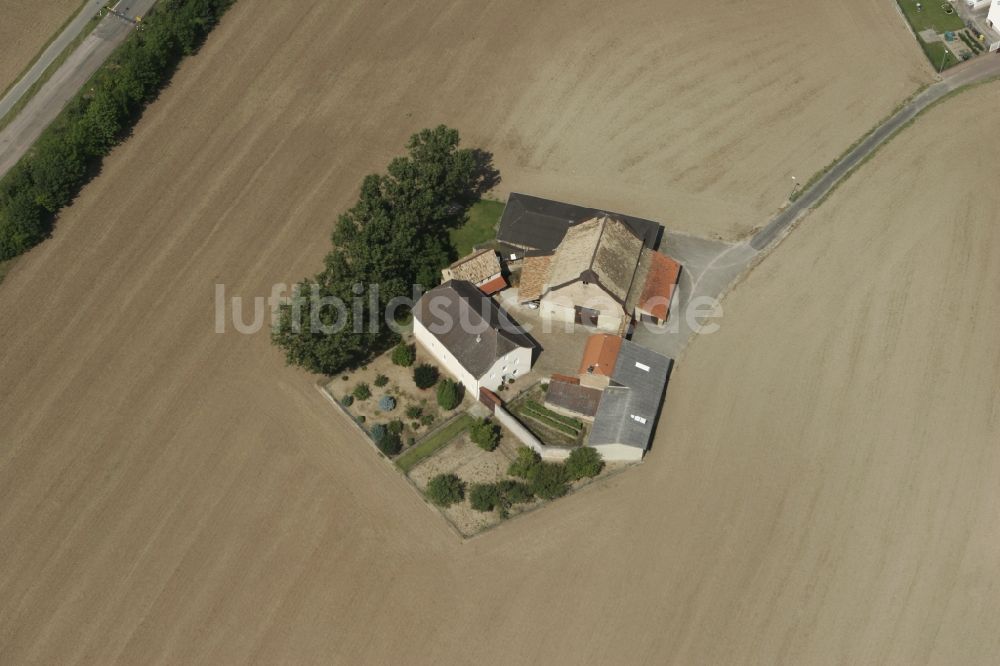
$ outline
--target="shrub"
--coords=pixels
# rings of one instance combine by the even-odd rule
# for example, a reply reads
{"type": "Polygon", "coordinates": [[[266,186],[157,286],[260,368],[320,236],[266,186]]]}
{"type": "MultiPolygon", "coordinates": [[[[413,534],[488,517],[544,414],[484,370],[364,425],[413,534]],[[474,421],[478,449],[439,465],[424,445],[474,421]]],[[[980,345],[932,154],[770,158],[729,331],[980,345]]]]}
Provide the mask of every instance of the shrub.
{"type": "Polygon", "coordinates": [[[439,506],[443,507],[447,507],[460,501],[464,498],[465,490],[465,483],[454,474],[439,474],[431,479],[428,484],[426,492],[428,499],[439,506]]]}
{"type": "Polygon", "coordinates": [[[483,418],[476,421],[470,428],[470,438],[481,448],[487,451],[494,451],[498,446],[500,439],[500,427],[487,418],[483,418]]]}
{"type": "Polygon", "coordinates": [[[407,438],[407,446],[410,447],[414,446],[416,441],[414,437],[411,436],[407,438]]]}
{"type": "Polygon", "coordinates": [[[498,484],[473,484],[470,489],[469,495],[471,507],[477,511],[485,512],[492,511],[500,502],[500,494],[498,484]]]}
{"type": "Polygon", "coordinates": [[[373,382],[376,387],[384,387],[389,382],[389,378],[382,374],[378,374],[373,382]]]}
{"type": "Polygon", "coordinates": [[[430,414],[425,414],[420,417],[420,423],[425,426],[429,426],[435,421],[434,416],[430,414]]]}
{"type": "Polygon", "coordinates": [[[569,474],[563,465],[549,462],[541,462],[529,471],[527,480],[533,493],[543,499],[554,499],[565,495],[569,489],[568,483],[569,474]]]}
{"type": "Polygon", "coordinates": [[[353,390],[353,396],[358,400],[362,401],[366,400],[371,397],[371,391],[369,387],[366,383],[358,383],[353,390]]]}
{"type": "Polygon", "coordinates": [[[533,500],[533,494],[529,486],[522,482],[508,479],[497,482],[501,491],[501,495],[509,504],[524,503],[533,500]]]}
{"type": "Polygon", "coordinates": [[[386,412],[394,410],[396,406],[396,400],[393,396],[387,395],[383,395],[379,400],[379,409],[386,412]]]}
{"type": "Polygon", "coordinates": [[[366,421],[366,417],[363,415],[359,415],[357,418],[357,422],[360,424],[364,424],[366,421]]]}
{"type": "Polygon", "coordinates": [[[349,407],[353,405],[354,401],[354,397],[349,394],[344,396],[341,400],[341,404],[345,407],[349,407]]]}
{"type": "Polygon", "coordinates": [[[592,447],[585,447],[574,448],[565,462],[565,466],[569,475],[573,480],[577,480],[587,477],[593,477],[598,475],[604,467],[604,462],[599,452],[592,447]]]}
{"type": "Polygon", "coordinates": [[[373,440],[377,442],[386,436],[388,432],[388,428],[385,424],[379,423],[375,424],[371,427],[369,432],[373,440]]]}
{"type": "Polygon", "coordinates": [[[414,368],[413,377],[415,385],[420,389],[427,389],[433,386],[437,383],[439,376],[439,371],[435,366],[428,364],[420,364],[414,368]]]}
{"type": "Polygon", "coordinates": [[[389,432],[396,434],[401,434],[403,430],[404,426],[401,420],[396,419],[392,421],[388,424],[388,428],[389,432]]]}
{"type": "Polygon", "coordinates": [[[402,449],[402,443],[399,434],[388,431],[383,437],[376,441],[376,445],[385,455],[390,456],[398,454],[402,449]]]}
{"type": "Polygon", "coordinates": [[[422,414],[422,408],[418,405],[411,405],[406,408],[405,413],[407,418],[414,419],[419,419],[422,414]]]}
{"type": "Polygon", "coordinates": [[[347,375],[342,375],[341,377],[342,381],[346,381],[345,382],[349,380],[349,376],[347,375]]]}
{"type": "Polygon", "coordinates": [[[522,445],[518,447],[515,459],[508,468],[508,474],[524,479],[527,479],[532,469],[541,464],[541,458],[539,454],[530,448],[522,445]]]}
{"type": "Polygon", "coordinates": [[[400,342],[393,350],[391,358],[392,363],[398,366],[405,367],[410,367],[415,362],[416,354],[414,346],[400,342]]]}
{"type": "Polygon", "coordinates": [[[446,410],[452,410],[460,404],[461,400],[460,389],[457,383],[446,378],[439,383],[437,391],[437,399],[439,406],[446,410]]]}
{"type": "Polygon", "coordinates": [[[410,425],[413,430],[418,430],[420,426],[420,422],[418,421],[412,421],[410,425]]]}

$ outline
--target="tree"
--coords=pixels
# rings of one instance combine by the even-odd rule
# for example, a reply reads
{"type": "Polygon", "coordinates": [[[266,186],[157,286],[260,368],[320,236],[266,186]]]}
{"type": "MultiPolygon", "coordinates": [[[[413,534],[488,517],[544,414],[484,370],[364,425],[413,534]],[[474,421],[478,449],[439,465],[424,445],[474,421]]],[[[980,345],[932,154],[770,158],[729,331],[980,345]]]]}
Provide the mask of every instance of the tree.
{"type": "Polygon", "coordinates": [[[454,474],[439,474],[431,479],[428,484],[426,491],[427,497],[434,503],[442,507],[448,507],[464,499],[465,491],[465,483],[454,474]]]}
{"type": "Polygon", "coordinates": [[[470,504],[474,510],[486,512],[499,509],[502,516],[506,517],[512,504],[528,502],[532,500],[533,496],[529,487],[523,482],[507,479],[496,483],[482,484],[474,484],[469,491],[470,504]]]}
{"type": "Polygon", "coordinates": [[[529,447],[523,445],[518,447],[515,456],[515,460],[508,466],[508,474],[523,479],[527,479],[532,469],[541,464],[541,458],[539,454],[529,447]]]}
{"type": "Polygon", "coordinates": [[[486,512],[492,511],[500,503],[500,492],[497,484],[489,483],[484,484],[473,484],[469,492],[470,504],[473,509],[477,511],[486,512]]]}
{"type": "Polygon", "coordinates": [[[571,479],[578,480],[587,477],[593,477],[598,475],[602,470],[604,466],[604,462],[600,453],[592,447],[588,447],[584,446],[573,449],[564,463],[571,479]]]}
{"type": "Polygon", "coordinates": [[[413,377],[415,385],[420,389],[426,389],[431,387],[438,382],[439,372],[435,366],[428,364],[420,364],[413,369],[413,377]]]}
{"type": "Polygon", "coordinates": [[[499,426],[487,418],[482,418],[474,422],[470,429],[470,439],[481,448],[487,451],[494,451],[497,447],[499,443],[501,434],[499,426]]]}
{"type": "Polygon", "coordinates": [[[409,345],[401,341],[393,350],[391,357],[392,363],[398,366],[405,367],[410,367],[415,361],[416,355],[414,345],[409,345]]]}
{"type": "Polygon", "coordinates": [[[393,456],[399,453],[402,449],[402,441],[399,433],[391,431],[393,429],[387,429],[385,434],[376,441],[376,445],[386,456],[393,456]]]}
{"type": "Polygon", "coordinates": [[[438,386],[437,393],[437,400],[439,405],[445,410],[451,410],[458,406],[461,401],[461,393],[459,385],[455,382],[445,377],[438,386]]]}
{"type": "Polygon", "coordinates": [[[530,470],[527,479],[532,492],[537,496],[543,499],[554,499],[565,495],[569,489],[569,474],[563,465],[550,462],[541,462],[530,470]]]}

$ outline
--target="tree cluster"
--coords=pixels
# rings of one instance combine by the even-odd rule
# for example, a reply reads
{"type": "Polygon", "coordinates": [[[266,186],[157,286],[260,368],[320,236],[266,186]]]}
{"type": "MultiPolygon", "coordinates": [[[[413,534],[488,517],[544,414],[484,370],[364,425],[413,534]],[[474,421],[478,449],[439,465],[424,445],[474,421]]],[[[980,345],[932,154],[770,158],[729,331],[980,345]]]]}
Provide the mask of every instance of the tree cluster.
{"type": "Polygon", "coordinates": [[[195,52],[233,0],[162,0],[143,24],[143,28],[125,41],[95,75],[85,91],[75,97],[40,137],[32,149],[0,182],[0,261],[21,254],[40,242],[50,233],[55,216],[96,172],[101,159],[128,134],[146,104],[152,100],[170,77],[182,57],[195,52]]]}
{"type": "MultiPolygon", "coordinates": [[[[288,362],[322,374],[333,374],[397,343],[399,337],[382,321],[388,305],[395,299],[412,297],[414,284],[429,288],[438,283],[440,270],[455,257],[448,233],[464,221],[468,207],[477,200],[485,184],[492,182],[494,171],[484,165],[481,151],[459,148],[459,132],[442,125],[413,134],[407,145],[407,155],[392,160],[385,174],[371,174],[362,181],[358,202],[338,219],[332,235],[333,248],[326,257],[324,269],[311,281],[298,284],[298,295],[280,309],[279,321],[272,340],[285,351],[288,362]],[[325,304],[333,300],[350,305],[342,310],[325,304]]],[[[399,351],[398,363],[405,366],[404,352],[399,351]]]]}

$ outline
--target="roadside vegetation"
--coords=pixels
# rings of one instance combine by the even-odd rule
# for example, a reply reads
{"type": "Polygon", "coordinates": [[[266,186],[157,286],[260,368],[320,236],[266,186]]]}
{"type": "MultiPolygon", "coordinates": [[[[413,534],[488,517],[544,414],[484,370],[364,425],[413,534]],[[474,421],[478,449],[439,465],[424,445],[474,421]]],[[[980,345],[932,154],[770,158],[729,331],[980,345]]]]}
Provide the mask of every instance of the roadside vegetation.
{"type": "Polygon", "coordinates": [[[440,281],[440,270],[457,257],[449,233],[463,224],[468,210],[497,179],[490,155],[481,151],[459,147],[459,132],[443,125],[413,134],[407,145],[407,155],[392,160],[385,174],[373,174],[364,178],[357,203],[339,217],[332,235],[333,248],[326,257],[324,269],[310,281],[299,283],[297,295],[280,307],[279,323],[271,340],[285,352],[287,362],[321,374],[332,375],[363,362],[398,343],[398,337],[387,325],[369,326],[372,321],[380,322],[388,302],[399,297],[412,297],[413,284],[431,288],[440,281]],[[377,298],[364,298],[358,311],[339,312],[335,307],[322,307],[312,313],[313,290],[316,297],[352,304],[357,296],[356,286],[378,285],[377,298]],[[308,325],[316,320],[329,330],[314,330],[322,327],[308,325]]]}
{"type": "Polygon", "coordinates": [[[195,52],[233,0],[163,0],[143,24],[143,29],[130,36],[116,51],[40,137],[32,149],[0,182],[0,260],[6,260],[25,252],[50,234],[56,215],[98,171],[102,158],[127,136],[146,104],[153,100],[171,76],[182,58],[195,52]]]}

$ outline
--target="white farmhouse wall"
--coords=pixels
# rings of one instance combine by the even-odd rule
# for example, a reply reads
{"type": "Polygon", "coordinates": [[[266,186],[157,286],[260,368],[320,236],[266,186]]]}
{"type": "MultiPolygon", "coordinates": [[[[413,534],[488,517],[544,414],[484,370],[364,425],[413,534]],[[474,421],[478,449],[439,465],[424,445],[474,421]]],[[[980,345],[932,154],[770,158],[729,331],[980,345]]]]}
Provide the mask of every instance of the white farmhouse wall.
{"type": "Polygon", "coordinates": [[[612,332],[618,332],[625,314],[621,305],[602,288],[595,284],[587,284],[577,282],[547,293],[540,301],[540,310],[542,315],[554,321],[568,323],[574,323],[576,314],[575,307],[579,306],[599,311],[597,328],[612,332]]]}
{"type": "Polygon", "coordinates": [[[447,372],[460,381],[473,398],[478,399],[480,386],[496,392],[503,377],[522,376],[531,369],[532,349],[519,347],[496,361],[492,368],[481,377],[476,377],[466,370],[442,343],[418,320],[414,318],[414,336],[418,342],[447,372]]]}
{"type": "Polygon", "coordinates": [[[587,444],[599,452],[604,460],[610,462],[634,462],[641,461],[643,457],[644,451],[636,447],[619,444],[605,444],[601,445],[587,444]]]}
{"type": "Polygon", "coordinates": [[[989,10],[987,18],[991,25],[996,29],[1000,30],[1000,0],[993,0],[989,10]]]}
{"type": "Polygon", "coordinates": [[[478,398],[478,379],[472,376],[444,346],[418,319],[413,318],[414,335],[419,344],[450,374],[463,384],[466,389],[474,398],[478,398]]]}

